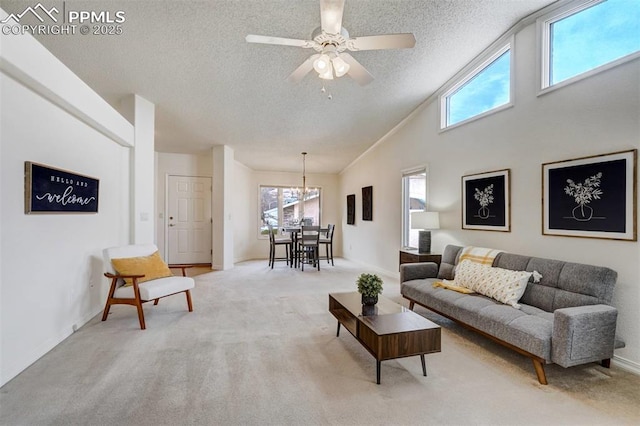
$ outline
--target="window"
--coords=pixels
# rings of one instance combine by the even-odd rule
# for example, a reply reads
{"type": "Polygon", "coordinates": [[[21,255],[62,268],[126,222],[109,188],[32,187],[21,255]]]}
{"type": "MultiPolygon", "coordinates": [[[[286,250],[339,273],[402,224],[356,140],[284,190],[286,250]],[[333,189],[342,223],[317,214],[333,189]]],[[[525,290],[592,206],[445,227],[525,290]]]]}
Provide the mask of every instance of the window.
{"type": "Polygon", "coordinates": [[[260,200],[259,201],[259,235],[268,236],[268,224],[270,224],[275,228],[300,225],[304,215],[305,222],[315,225],[321,225],[321,213],[320,205],[321,188],[307,188],[304,199],[304,203],[302,203],[301,190],[297,188],[274,186],[260,186],[259,191],[260,200]]]}
{"type": "Polygon", "coordinates": [[[441,128],[446,128],[489,113],[494,112],[512,103],[511,76],[511,42],[495,52],[454,85],[441,96],[441,128]]]}
{"type": "Polygon", "coordinates": [[[426,209],[427,187],[427,176],[425,167],[420,169],[407,172],[403,174],[402,183],[403,205],[402,209],[403,213],[403,223],[402,247],[418,248],[418,236],[419,230],[415,229],[411,230],[411,217],[410,213],[416,211],[423,211],[426,209]]]}
{"type": "Polygon", "coordinates": [[[578,80],[599,71],[637,57],[640,50],[640,2],[636,0],[583,1],[577,8],[574,3],[540,19],[537,23],[542,34],[542,85],[543,89],[565,82],[578,80]]]}

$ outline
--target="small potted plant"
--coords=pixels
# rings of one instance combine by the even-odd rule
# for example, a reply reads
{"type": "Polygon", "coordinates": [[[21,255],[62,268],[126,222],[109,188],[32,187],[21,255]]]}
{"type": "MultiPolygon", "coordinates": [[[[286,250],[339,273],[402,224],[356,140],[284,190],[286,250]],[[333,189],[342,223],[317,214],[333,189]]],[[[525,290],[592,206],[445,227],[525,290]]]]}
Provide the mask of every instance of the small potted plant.
{"type": "Polygon", "coordinates": [[[362,273],[358,278],[356,282],[358,289],[362,296],[362,304],[365,305],[371,306],[375,305],[378,301],[378,295],[382,293],[383,287],[383,283],[382,279],[378,276],[374,274],[362,273]]]}

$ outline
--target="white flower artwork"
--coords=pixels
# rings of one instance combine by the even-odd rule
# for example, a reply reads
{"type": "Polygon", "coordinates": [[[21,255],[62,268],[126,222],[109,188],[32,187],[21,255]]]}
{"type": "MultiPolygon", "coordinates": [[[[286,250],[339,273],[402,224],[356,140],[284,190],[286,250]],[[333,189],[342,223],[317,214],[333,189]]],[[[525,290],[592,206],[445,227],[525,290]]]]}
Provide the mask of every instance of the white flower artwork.
{"type": "Polygon", "coordinates": [[[481,207],[478,211],[478,217],[485,219],[489,218],[490,212],[489,205],[494,202],[493,191],[494,184],[490,184],[481,191],[476,187],[474,197],[479,203],[481,207]]]}
{"type": "Polygon", "coordinates": [[[599,172],[587,178],[581,183],[576,183],[571,179],[567,179],[567,185],[564,189],[566,194],[574,198],[574,200],[577,205],[572,211],[572,215],[571,217],[577,221],[590,221],[593,217],[593,208],[587,205],[594,200],[600,200],[604,192],[600,189],[603,172],[599,172]]]}

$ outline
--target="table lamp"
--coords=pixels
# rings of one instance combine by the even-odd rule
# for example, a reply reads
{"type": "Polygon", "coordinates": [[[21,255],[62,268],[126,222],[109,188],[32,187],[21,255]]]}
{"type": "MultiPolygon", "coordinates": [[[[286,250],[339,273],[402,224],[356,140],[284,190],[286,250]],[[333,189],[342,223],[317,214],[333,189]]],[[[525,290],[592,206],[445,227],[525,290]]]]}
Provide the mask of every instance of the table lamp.
{"type": "Polygon", "coordinates": [[[420,211],[411,213],[411,229],[420,229],[419,236],[419,245],[418,249],[420,253],[430,253],[431,247],[431,230],[440,228],[439,223],[439,212],[434,212],[420,211]]]}

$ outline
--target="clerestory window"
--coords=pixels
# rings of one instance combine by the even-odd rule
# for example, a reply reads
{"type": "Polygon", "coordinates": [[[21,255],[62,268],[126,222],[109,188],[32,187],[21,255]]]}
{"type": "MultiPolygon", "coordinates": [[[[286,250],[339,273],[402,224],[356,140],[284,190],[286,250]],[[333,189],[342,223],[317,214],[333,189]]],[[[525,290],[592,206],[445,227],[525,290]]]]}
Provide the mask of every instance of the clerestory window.
{"type": "Polygon", "coordinates": [[[471,71],[455,82],[440,98],[441,122],[441,128],[444,129],[498,111],[512,104],[512,65],[511,42],[485,57],[483,61],[471,71]]]}
{"type": "Polygon", "coordinates": [[[640,1],[636,0],[594,0],[570,3],[566,6],[538,19],[538,30],[542,38],[541,89],[546,89],[564,83],[570,83],[640,56],[640,1]]]}

